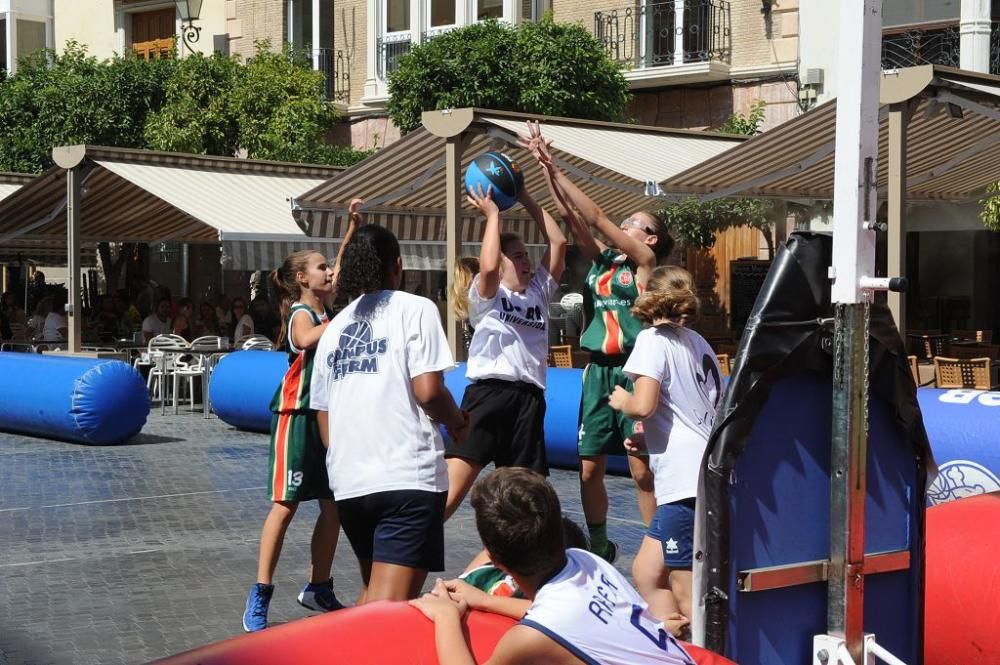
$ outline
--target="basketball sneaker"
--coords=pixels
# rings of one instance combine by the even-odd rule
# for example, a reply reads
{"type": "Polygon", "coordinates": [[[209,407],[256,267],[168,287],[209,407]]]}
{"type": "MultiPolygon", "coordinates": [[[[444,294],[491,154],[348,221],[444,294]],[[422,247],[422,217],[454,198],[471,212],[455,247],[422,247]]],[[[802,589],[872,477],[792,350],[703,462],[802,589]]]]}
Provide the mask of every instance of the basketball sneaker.
{"type": "Polygon", "coordinates": [[[618,557],[619,551],[619,546],[616,542],[609,539],[608,541],[607,547],[603,553],[597,553],[599,556],[610,564],[614,564],[614,563],[618,557]]]}
{"type": "Polygon", "coordinates": [[[345,608],[336,597],[333,590],[332,578],[326,582],[314,584],[312,583],[307,583],[297,598],[298,603],[308,609],[315,611],[323,611],[328,612],[345,608]]]}
{"type": "Polygon", "coordinates": [[[256,632],[266,628],[269,605],[273,594],[274,586],[270,584],[255,583],[251,589],[246,602],[246,606],[243,618],[243,627],[246,632],[256,632]]]}

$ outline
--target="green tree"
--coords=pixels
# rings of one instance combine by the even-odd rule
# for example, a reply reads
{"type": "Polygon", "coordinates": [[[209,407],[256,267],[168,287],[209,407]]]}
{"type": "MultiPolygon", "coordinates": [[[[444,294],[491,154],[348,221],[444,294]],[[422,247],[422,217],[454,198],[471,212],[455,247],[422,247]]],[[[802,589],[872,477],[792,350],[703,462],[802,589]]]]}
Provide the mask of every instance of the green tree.
{"type": "Polygon", "coordinates": [[[148,114],[163,105],[165,84],[175,64],[169,60],[142,61],[130,55],[102,61],[87,55],[85,47],[70,41],[61,55],[49,50],[40,51],[20,59],[16,74],[0,81],[0,170],[30,173],[42,171],[52,166],[51,151],[54,146],[85,143],[140,148],[145,146],[143,131],[148,114]]]}
{"type": "Polygon", "coordinates": [[[982,207],[980,213],[980,218],[986,228],[991,231],[1000,232],[1000,182],[990,184],[987,188],[988,197],[979,201],[982,207]]]}
{"type": "Polygon", "coordinates": [[[390,99],[387,109],[390,117],[404,133],[421,126],[421,112],[428,110],[474,106],[486,108],[601,120],[624,121],[629,98],[628,86],[618,66],[606,56],[602,46],[581,24],[556,23],[548,16],[541,21],[514,27],[494,20],[484,21],[446,32],[419,46],[400,59],[398,68],[389,78],[390,99]]]}
{"type": "MultiPolygon", "coordinates": [[[[704,202],[692,197],[659,210],[658,214],[674,232],[677,238],[685,244],[703,249],[712,248],[719,232],[732,227],[747,226],[757,229],[765,236],[771,257],[774,252],[774,242],[771,227],[774,204],[771,200],[748,198],[726,198],[704,202]]],[[[725,133],[745,135],[758,135],[764,116],[765,101],[761,100],[752,107],[747,115],[733,113],[718,130],[725,133]]]]}

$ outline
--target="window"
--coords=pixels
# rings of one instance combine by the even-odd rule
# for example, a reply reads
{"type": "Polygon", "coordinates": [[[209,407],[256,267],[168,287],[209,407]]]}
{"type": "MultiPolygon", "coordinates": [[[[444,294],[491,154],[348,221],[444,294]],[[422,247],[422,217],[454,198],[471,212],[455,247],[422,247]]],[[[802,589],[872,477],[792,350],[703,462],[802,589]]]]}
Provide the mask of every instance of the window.
{"type": "Polygon", "coordinates": [[[174,54],[175,35],[177,30],[175,7],[165,9],[131,14],[132,28],[132,50],[137,57],[148,60],[155,58],[171,58],[174,54]]]}
{"type": "Polygon", "coordinates": [[[313,21],[312,4],[311,0],[291,0],[289,8],[289,31],[288,42],[297,49],[304,49],[312,45],[313,21]]]}
{"type": "Polygon", "coordinates": [[[455,0],[430,0],[430,27],[432,28],[455,25],[456,23],[456,5],[455,0]]]}
{"type": "MultiPolygon", "coordinates": [[[[503,0],[477,0],[477,20],[482,20],[492,18],[499,19],[503,19],[503,0]]],[[[530,12],[523,14],[527,17],[531,16],[530,12]]],[[[530,0],[526,3],[530,8],[530,0]]]]}
{"type": "Polygon", "coordinates": [[[46,46],[46,26],[44,22],[19,19],[16,21],[17,41],[17,50],[16,57],[19,58],[23,56],[45,48],[46,46]]]}
{"type": "Polygon", "coordinates": [[[6,18],[0,18],[0,70],[8,70],[7,53],[7,23],[6,18]]]}
{"type": "Polygon", "coordinates": [[[883,0],[883,24],[887,27],[917,23],[938,22],[958,22],[961,11],[961,0],[883,0]]]}
{"type": "Polygon", "coordinates": [[[386,0],[386,16],[385,31],[388,33],[401,32],[410,30],[410,5],[409,0],[386,0]]]}

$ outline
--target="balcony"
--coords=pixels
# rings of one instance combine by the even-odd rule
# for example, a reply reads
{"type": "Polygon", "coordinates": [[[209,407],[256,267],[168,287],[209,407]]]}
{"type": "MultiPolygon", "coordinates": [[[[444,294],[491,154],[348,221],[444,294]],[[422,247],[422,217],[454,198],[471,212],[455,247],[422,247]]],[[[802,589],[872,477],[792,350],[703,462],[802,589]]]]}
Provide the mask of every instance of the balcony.
{"type": "Polygon", "coordinates": [[[387,81],[389,76],[398,68],[400,58],[410,52],[412,41],[410,33],[401,33],[378,38],[376,45],[376,59],[377,75],[380,80],[387,81]]]}
{"type": "Polygon", "coordinates": [[[883,34],[881,61],[884,70],[932,64],[958,68],[960,64],[960,35],[958,23],[921,26],[900,30],[885,30],[883,34]]]}
{"type": "Polygon", "coordinates": [[[325,75],[325,85],[324,94],[326,100],[345,103],[349,101],[350,95],[350,75],[345,63],[343,51],[329,48],[321,48],[316,51],[314,58],[314,68],[325,75]]]}
{"type": "Polygon", "coordinates": [[[731,22],[730,3],[724,0],[669,0],[595,12],[594,34],[603,45],[608,56],[628,71],[625,76],[633,82],[633,88],[662,84],[667,78],[672,82],[687,80],[715,80],[727,78],[731,52],[731,22]]]}

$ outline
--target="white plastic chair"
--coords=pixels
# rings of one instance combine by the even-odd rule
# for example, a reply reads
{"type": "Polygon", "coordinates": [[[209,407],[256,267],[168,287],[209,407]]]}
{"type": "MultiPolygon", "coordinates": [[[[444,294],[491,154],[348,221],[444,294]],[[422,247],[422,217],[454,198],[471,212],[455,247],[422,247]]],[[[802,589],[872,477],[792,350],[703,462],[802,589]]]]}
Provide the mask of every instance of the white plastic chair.
{"type": "Polygon", "coordinates": [[[237,342],[235,346],[243,350],[251,350],[270,351],[274,350],[274,343],[268,338],[262,335],[256,334],[241,338],[237,342]]]}
{"type": "MultiPolygon", "coordinates": [[[[185,350],[191,351],[190,360],[181,355],[174,363],[172,374],[173,384],[175,413],[177,412],[180,393],[178,393],[180,379],[187,378],[190,406],[194,408],[194,378],[202,379],[202,375],[210,374],[222,351],[228,347],[228,340],[215,336],[205,336],[194,339],[185,350]]],[[[202,394],[202,400],[207,399],[207,395],[202,394]]]]}
{"type": "Polygon", "coordinates": [[[158,398],[161,404],[161,413],[165,413],[166,402],[168,396],[165,391],[171,385],[165,380],[171,376],[177,356],[168,352],[187,350],[188,342],[178,335],[168,334],[162,334],[151,338],[147,346],[147,352],[135,362],[136,367],[143,364],[151,366],[147,380],[147,389],[151,386],[155,379],[156,385],[152,395],[154,399],[158,398]]]}

